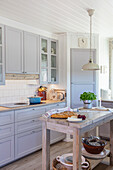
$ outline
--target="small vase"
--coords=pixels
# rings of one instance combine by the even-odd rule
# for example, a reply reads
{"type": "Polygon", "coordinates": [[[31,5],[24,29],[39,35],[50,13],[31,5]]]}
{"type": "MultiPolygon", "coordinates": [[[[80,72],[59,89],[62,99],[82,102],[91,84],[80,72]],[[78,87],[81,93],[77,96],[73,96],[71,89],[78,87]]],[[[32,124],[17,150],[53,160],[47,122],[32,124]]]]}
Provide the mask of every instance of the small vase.
{"type": "Polygon", "coordinates": [[[84,108],[87,109],[91,109],[92,107],[92,100],[87,100],[83,101],[84,103],[84,108]]]}

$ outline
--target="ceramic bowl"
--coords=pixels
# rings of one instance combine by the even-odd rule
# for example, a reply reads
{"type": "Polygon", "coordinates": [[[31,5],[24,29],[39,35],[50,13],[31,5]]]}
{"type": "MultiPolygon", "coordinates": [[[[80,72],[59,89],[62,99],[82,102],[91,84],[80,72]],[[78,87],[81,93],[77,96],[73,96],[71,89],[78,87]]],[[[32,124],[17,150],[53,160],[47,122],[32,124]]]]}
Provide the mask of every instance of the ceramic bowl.
{"type": "MultiPolygon", "coordinates": [[[[57,156],[56,159],[56,160],[62,164],[69,170],[73,170],[73,153],[67,153],[69,154],[65,154],[61,156],[57,156]],[[67,164],[67,162],[68,162],[68,163],[67,164]]],[[[86,167],[84,168],[88,168],[89,167],[89,163],[85,161],[85,159],[82,155],[81,157],[81,162],[82,168],[85,164],[86,167]]]]}
{"type": "MultiPolygon", "coordinates": [[[[98,139],[99,141],[100,146],[94,146],[89,144],[88,142],[88,138],[84,138],[82,139],[83,145],[84,147],[87,152],[93,154],[99,154],[103,151],[105,146],[107,143],[107,142],[100,139],[98,139]]],[[[94,140],[96,141],[96,137],[94,140]]]]}

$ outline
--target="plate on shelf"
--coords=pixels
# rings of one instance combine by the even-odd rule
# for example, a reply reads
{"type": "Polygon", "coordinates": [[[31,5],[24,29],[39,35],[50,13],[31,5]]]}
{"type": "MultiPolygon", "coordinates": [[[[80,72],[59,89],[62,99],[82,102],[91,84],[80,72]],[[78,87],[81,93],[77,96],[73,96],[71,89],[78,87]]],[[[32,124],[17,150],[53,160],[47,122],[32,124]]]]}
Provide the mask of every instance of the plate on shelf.
{"type": "Polygon", "coordinates": [[[87,158],[92,159],[102,159],[106,157],[108,154],[109,156],[110,151],[111,150],[105,149],[99,154],[91,154],[86,151],[84,147],[82,147],[82,155],[87,158]]]}

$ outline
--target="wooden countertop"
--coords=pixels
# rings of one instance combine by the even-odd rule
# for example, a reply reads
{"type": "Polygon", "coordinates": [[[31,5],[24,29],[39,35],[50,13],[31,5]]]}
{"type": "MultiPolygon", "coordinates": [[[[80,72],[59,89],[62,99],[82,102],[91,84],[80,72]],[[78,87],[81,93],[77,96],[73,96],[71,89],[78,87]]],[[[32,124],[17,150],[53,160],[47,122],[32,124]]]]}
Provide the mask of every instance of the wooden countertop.
{"type": "Polygon", "coordinates": [[[14,110],[23,109],[27,108],[38,107],[49,105],[59,103],[64,103],[67,101],[63,100],[62,101],[56,100],[58,101],[50,100],[44,100],[41,102],[46,102],[43,104],[38,104],[30,105],[26,105],[18,107],[6,107],[0,106],[0,112],[14,110]]]}
{"type": "Polygon", "coordinates": [[[101,111],[93,112],[89,111],[91,112],[84,112],[85,117],[86,115],[86,120],[83,121],[79,123],[80,122],[74,123],[68,122],[67,120],[63,119],[54,119],[41,117],[40,120],[47,122],[53,123],[55,125],[56,123],[56,127],[58,125],[64,125],[68,127],[70,126],[71,127],[75,127],[79,129],[86,128],[84,127],[89,127],[91,126],[92,128],[97,126],[99,122],[105,122],[109,121],[113,119],[113,112],[109,111],[101,111]]]}

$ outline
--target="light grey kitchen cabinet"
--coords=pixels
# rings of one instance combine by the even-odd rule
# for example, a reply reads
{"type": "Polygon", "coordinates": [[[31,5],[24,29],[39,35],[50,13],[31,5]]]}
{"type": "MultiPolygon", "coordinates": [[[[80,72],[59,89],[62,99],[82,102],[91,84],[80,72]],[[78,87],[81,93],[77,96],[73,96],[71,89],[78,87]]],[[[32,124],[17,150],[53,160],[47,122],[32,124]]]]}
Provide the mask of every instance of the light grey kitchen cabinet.
{"type": "Polygon", "coordinates": [[[40,118],[33,118],[31,119],[19,122],[16,122],[15,125],[15,134],[17,134],[28,131],[33,129],[40,128],[41,128],[42,125],[40,120],[38,119],[40,118]]]}
{"type": "Polygon", "coordinates": [[[35,151],[39,149],[41,149],[42,143],[42,132],[41,127],[40,129],[36,129],[23,133],[15,135],[15,159],[22,157],[35,151]]]}
{"type": "Polygon", "coordinates": [[[63,102],[59,103],[53,104],[52,105],[46,106],[46,112],[53,109],[57,109],[66,107],[66,103],[65,102],[61,103],[63,102]]]}
{"type": "MultiPolygon", "coordinates": [[[[104,127],[103,125],[99,127],[99,135],[102,137],[106,138],[110,138],[110,123],[109,122],[105,124],[104,123],[104,127]]],[[[101,102],[102,106],[103,106],[107,108],[113,108],[113,102],[111,101],[112,102],[108,101],[103,101],[101,102]]]]}
{"type": "Polygon", "coordinates": [[[0,126],[0,139],[2,139],[10,136],[14,136],[14,123],[11,124],[0,126]]]}
{"type": "Polygon", "coordinates": [[[14,111],[8,111],[4,112],[0,112],[0,126],[3,125],[14,123],[14,111]]]}
{"type": "Polygon", "coordinates": [[[5,138],[0,140],[0,166],[4,166],[3,165],[8,163],[14,160],[14,136],[10,136],[12,137],[5,138]]]}
{"type": "Polygon", "coordinates": [[[50,39],[50,72],[49,81],[53,84],[54,83],[58,83],[58,41],[54,40],[55,39],[50,39]]]}
{"type": "Polygon", "coordinates": [[[23,71],[23,31],[10,27],[6,26],[6,30],[5,34],[6,38],[6,73],[22,73],[23,71]]]}
{"type": "Polygon", "coordinates": [[[4,66],[5,62],[4,57],[4,26],[0,24],[0,85],[4,85],[5,83],[5,73],[4,66]]]}
{"type": "Polygon", "coordinates": [[[0,157],[0,166],[1,166],[10,162],[14,160],[14,111],[3,111],[5,112],[0,112],[0,154],[1,152],[0,157]]]}
{"type": "Polygon", "coordinates": [[[53,84],[58,83],[58,41],[56,40],[51,39],[43,37],[40,37],[40,83],[43,84],[48,84],[52,83],[53,84]]]}
{"type": "Polygon", "coordinates": [[[28,108],[17,110],[15,110],[15,122],[17,122],[27,120],[31,120],[33,118],[37,118],[41,117],[41,115],[45,113],[45,108],[43,107],[31,107],[33,108],[28,108]]]}
{"type": "Polygon", "coordinates": [[[31,33],[25,32],[24,33],[24,49],[23,47],[24,51],[24,72],[30,74],[39,74],[39,36],[31,33]]]}
{"type": "MultiPolygon", "coordinates": [[[[29,154],[42,148],[42,124],[40,120],[39,121],[39,117],[43,116],[41,115],[47,112],[46,111],[53,109],[65,107],[65,102],[61,102],[63,103],[55,103],[50,105],[46,105],[38,107],[33,107],[29,108],[19,109],[8,111],[0,112],[0,153],[3,153],[1,154],[0,155],[0,166],[2,166],[6,164],[22,157],[29,154]]],[[[54,131],[51,131],[50,134],[50,143],[52,144],[59,141],[64,139],[65,138],[65,134],[54,131]]]]}

